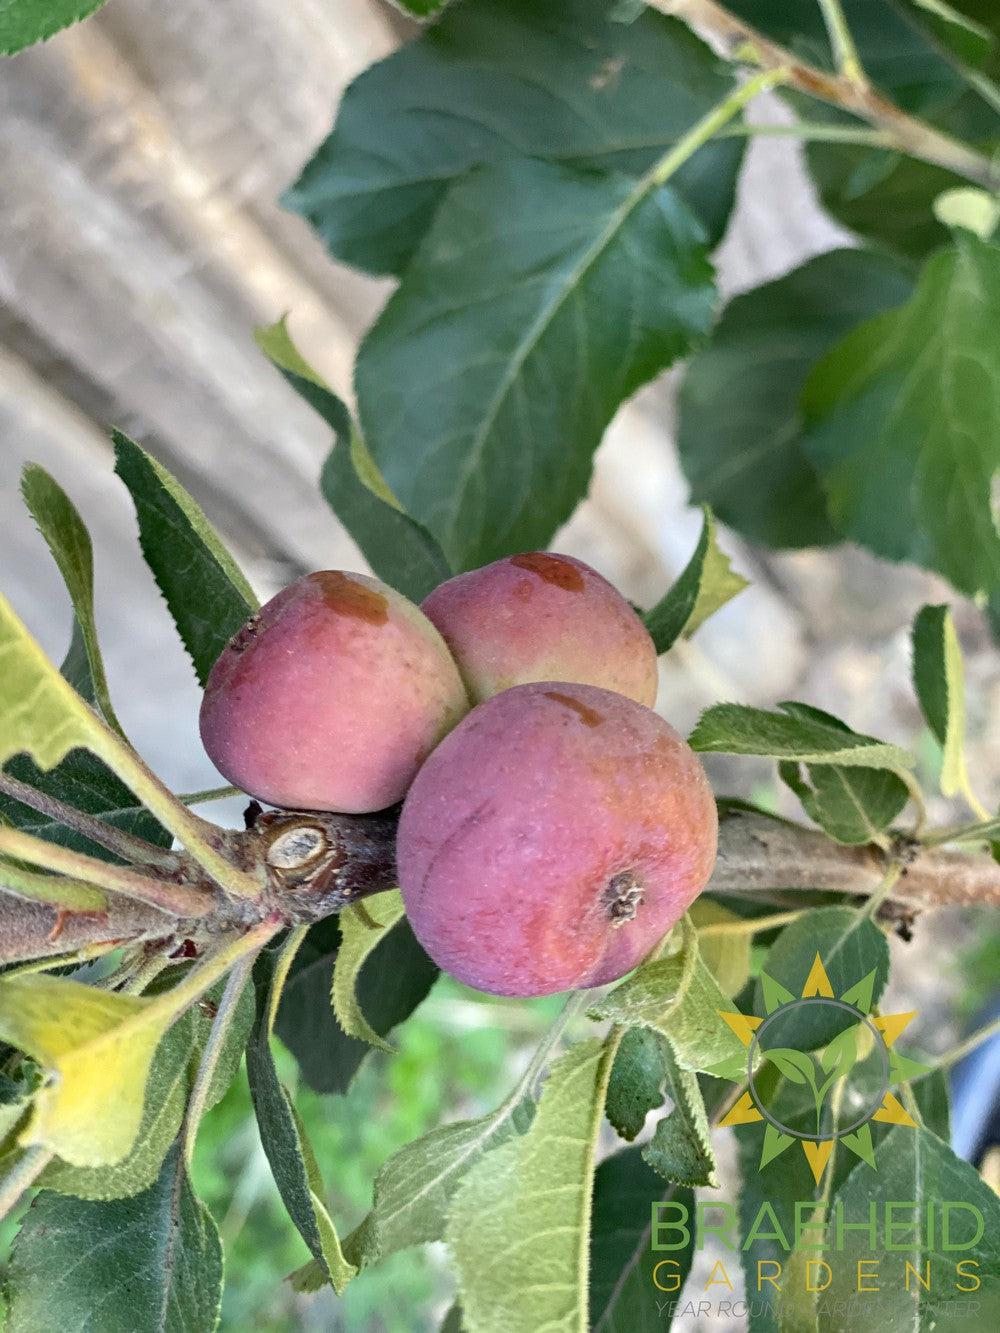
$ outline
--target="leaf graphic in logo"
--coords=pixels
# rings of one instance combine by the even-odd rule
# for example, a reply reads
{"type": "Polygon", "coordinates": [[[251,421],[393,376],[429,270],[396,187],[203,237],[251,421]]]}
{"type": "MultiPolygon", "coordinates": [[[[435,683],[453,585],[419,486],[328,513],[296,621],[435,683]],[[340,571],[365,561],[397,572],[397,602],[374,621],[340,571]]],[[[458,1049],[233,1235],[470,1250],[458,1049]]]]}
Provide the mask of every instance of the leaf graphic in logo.
{"type": "Polygon", "coordinates": [[[811,1056],[791,1048],[776,1047],[762,1051],[763,1056],[775,1065],[784,1078],[793,1083],[810,1086],[815,1091],[815,1067],[811,1056]]]}

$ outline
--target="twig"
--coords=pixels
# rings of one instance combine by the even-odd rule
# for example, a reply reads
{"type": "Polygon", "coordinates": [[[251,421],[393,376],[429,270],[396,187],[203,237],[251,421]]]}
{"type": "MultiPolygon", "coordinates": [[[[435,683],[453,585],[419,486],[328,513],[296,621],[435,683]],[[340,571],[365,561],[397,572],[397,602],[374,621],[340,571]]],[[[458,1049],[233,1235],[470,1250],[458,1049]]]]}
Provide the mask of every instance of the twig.
{"type": "Polygon", "coordinates": [[[683,20],[698,32],[715,40],[730,61],[756,64],[759,68],[784,71],[786,85],[862,119],[886,132],[893,149],[949,170],[989,190],[996,189],[998,173],[988,159],[959,141],[900,109],[868,84],[859,84],[842,74],[830,74],[803,61],[788,50],[763,35],[713,0],[648,0],[654,8],[683,20]]]}
{"type": "Polygon", "coordinates": [[[198,1128],[205,1111],[209,1093],[224,1042],[232,1022],[242,992],[249,979],[256,956],[252,954],[240,960],[229,975],[201,1059],[186,1111],[183,1134],[185,1159],[190,1169],[198,1128]]]}
{"type": "Polygon", "coordinates": [[[95,816],[90,815],[15,778],[0,769],[0,792],[44,815],[55,823],[72,829],[126,861],[173,869],[179,868],[180,860],[177,854],[124,831],[95,816]]]}
{"type": "Polygon", "coordinates": [[[114,893],[125,895],[177,917],[204,917],[219,905],[214,896],[197,889],[144,875],[135,870],[92,858],[11,828],[0,828],[0,853],[76,878],[114,893]]]}

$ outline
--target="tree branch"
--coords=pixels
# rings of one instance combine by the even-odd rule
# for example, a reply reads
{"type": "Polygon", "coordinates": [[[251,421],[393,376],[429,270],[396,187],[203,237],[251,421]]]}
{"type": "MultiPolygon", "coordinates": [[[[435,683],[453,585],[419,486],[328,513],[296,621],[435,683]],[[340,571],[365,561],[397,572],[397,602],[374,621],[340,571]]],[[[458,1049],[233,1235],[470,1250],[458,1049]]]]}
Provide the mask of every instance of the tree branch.
{"type": "Polygon", "coordinates": [[[907,114],[864,81],[857,81],[843,73],[833,75],[803,61],[787,49],[773,42],[713,0],[648,0],[653,7],[669,15],[676,16],[704,36],[715,40],[730,61],[755,64],[764,69],[784,70],[786,85],[859,117],[883,131],[895,150],[948,170],[990,190],[996,190],[1000,177],[987,158],[915,117],[907,114]]]}

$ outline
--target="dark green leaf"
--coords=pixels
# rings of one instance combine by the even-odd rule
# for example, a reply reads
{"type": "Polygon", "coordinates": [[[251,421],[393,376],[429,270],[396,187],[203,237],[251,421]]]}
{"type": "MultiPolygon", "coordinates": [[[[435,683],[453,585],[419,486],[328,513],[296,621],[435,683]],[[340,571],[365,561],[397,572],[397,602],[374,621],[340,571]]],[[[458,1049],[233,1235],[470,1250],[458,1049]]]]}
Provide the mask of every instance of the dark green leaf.
{"type": "MultiPolygon", "coordinates": [[[[333,967],[341,936],[335,916],[312,926],[298,953],[283,992],[275,1030],[298,1060],[303,1079],[316,1091],[324,1093],[344,1093],[371,1046],[345,1035],[334,1017],[330,1001],[333,967]]],[[[405,919],[389,930],[365,963],[358,978],[357,995],[362,1011],[378,1034],[385,1037],[393,1027],[405,1020],[427,995],[438,974],[405,919]]]]}
{"type": "Polygon", "coordinates": [[[695,751],[766,756],[797,761],[858,767],[910,768],[913,763],[912,757],[898,747],[852,731],[835,719],[824,721],[803,707],[795,716],[787,710],[793,706],[783,705],[787,712],[776,713],[737,704],[717,704],[703,713],[689,741],[695,751]]]}
{"type": "Polygon", "coordinates": [[[26,1333],[91,1326],[105,1333],[209,1333],[218,1322],[222,1288],[222,1252],[214,1222],[191,1189],[178,1143],[169,1152],[155,1182],[140,1195],[109,1201],[86,1201],[42,1191],[29,1210],[16,1241],[7,1278],[9,1305],[7,1328],[10,1333],[26,1333]]]}
{"type": "Polygon", "coordinates": [[[601,434],[622,401],[709,331],[714,302],[713,276],[700,226],[673,189],[522,160],[479,171],[453,188],[397,290],[361,347],[355,376],[364,438],[390,487],[409,512],[432,531],[455,569],[468,569],[512,552],[543,547],[585,494],[601,434]]]}
{"type": "MultiPolygon", "coordinates": [[[[363,73],[344,96],[333,133],[321,146],[283,202],[312,222],[335,256],[376,273],[401,273],[427,229],[449,185],[475,167],[525,157],[640,176],[693,124],[732,90],[732,75],[684,25],[649,10],[629,26],[611,22],[605,0],[464,0],[421,38],[363,73]]],[[[713,242],[721,239],[732,205],[743,146],[735,139],[714,139],[697,153],[675,176],[676,189],[701,220],[713,242]]],[[[508,198],[503,212],[515,221],[521,202],[508,198]]]]}
{"type": "Polygon", "coordinates": [[[355,1270],[343,1257],[337,1235],[323,1205],[315,1163],[288,1094],[278,1078],[270,1048],[271,1023],[277,999],[273,989],[280,981],[281,945],[263,951],[254,966],[256,1016],[246,1053],[248,1081],[263,1148],[285,1208],[309,1249],[322,1278],[341,1292],[355,1270]]]}
{"type": "Polygon", "coordinates": [[[991,487],[1000,463],[1000,250],[963,231],[960,244],[934,255],[923,269],[914,298],[898,310],[869,321],[844,339],[813,371],[802,397],[809,427],[804,446],[822,475],[834,522],[843,533],[889,559],[910,560],[943,573],[964,593],[991,592],[1000,582],[1000,541],[991,506],[991,487]]]}
{"type": "Polygon", "coordinates": [[[690,1269],[694,1247],[694,1197],[691,1190],[666,1184],[644,1161],[639,1147],[622,1149],[599,1164],[595,1174],[590,1249],[590,1324],[594,1333],[636,1333],[661,1326],[660,1307],[671,1298],[652,1281],[655,1266],[665,1260],[669,1263],[659,1270],[658,1277],[663,1289],[674,1285],[674,1297],[679,1293],[690,1269]],[[681,1249],[661,1252],[652,1249],[651,1207],[657,1201],[672,1202],[688,1209],[689,1240],[681,1249]]]}
{"type": "MultiPolygon", "coordinates": [[[[170,847],[172,837],[145,808],[137,803],[134,795],[105,765],[88,751],[76,748],[59,764],[47,771],[40,770],[27,756],[18,756],[5,766],[6,772],[40,791],[53,796],[128,832],[164,847],[170,847]]],[[[102,859],[117,860],[111,853],[71,830],[0,792],[0,816],[18,829],[102,859]]]]}
{"type": "Polygon", "coordinates": [[[631,1141],[641,1132],[648,1113],[663,1103],[663,1086],[666,1070],[665,1039],[652,1030],[635,1026],[624,1033],[610,1075],[605,1102],[605,1113],[609,1121],[623,1139],[631,1141]]]}
{"type": "MultiPolygon", "coordinates": [[[[772,946],[762,966],[763,971],[795,996],[800,996],[818,953],[832,986],[834,997],[839,998],[874,971],[872,1005],[876,1005],[886,985],[889,969],[889,949],[884,933],[858,911],[844,907],[814,908],[786,927],[772,946]]],[[[802,1052],[824,1046],[840,1034],[849,1015],[843,1010],[825,1005],[805,1007],[783,1020],[778,1038],[782,1047],[793,1047],[802,1052]]],[[[767,1013],[763,983],[758,980],[754,1008],[759,1015],[767,1013]]]]}
{"type": "Polygon", "coordinates": [[[294,347],[284,319],[270,328],[257,330],[257,343],[297,392],[324,418],[334,433],[335,443],[323,466],[320,481],[321,492],[363,552],[374,572],[391,586],[418,603],[435,587],[453,574],[436,541],[427,530],[408,516],[387,486],[342,402],[325,384],[294,347]]]}
{"type": "Polygon", "coordinates": [[[836,540],[817,471],[802,448],[799,397],[810,368],[845,334],[860,322],[903,302],[912,291],[912,282],[897,264],[872,250],[836,250],[817,257],[787,275],[735,298],[725,309],[708,345],[694,354],[681,387],[678,447],[694,500],[709,503],[720,519],[749,537],[773,547],[818,545],[836,540]]]}
{"type": "Polygon", "coordinates": [[[697,1077],[678,1063],[670,1042],[665,1040],[665,1048],[667,1081],[666,1090],[673,1104],[672,1110],[657,1123],[652,1140],[643,1150],[643,1159],[667,1180],[681,1185],[718,1187],[715,1156],[711,1145],[707,1114],[697,1077]]]}
{"type": "Polygon", "coordinates": [[[969,14],[963,14],[960,8],[952,5],[945,0],[904,0],[914,23],[932,34],[964,64],[974,67],[985,66],[995,54],[994,49],[997,44],[994,34],[969,14]]]}
{"type": "Polygon", "coordinates": [[[682,634],[687,638],[712,614],[748,586],[748,582],[732,570],[728,558],[717,544],[714,518],[710,509],[705,505],[702,533],[692,558],[669,592],[642,617],[659,654],[665,653],[682,634]]]}
{"type": "Polygon", "coordinates": [[[25,48],[49,38],[61,30],[85,18],[101,7],[105,0],[0,0],[0,55],[12,55],[25,48]]]}
{"type": "Polygon", "coordinates": [[[200,683],[204,685],[211,667],[228,641],[259,605],[251,587],[196,503],[166,469],[120,431],[115,431],[116,471],[130,491],[136,508],[142,551],[162,593],[195,668],[200,683]]]}

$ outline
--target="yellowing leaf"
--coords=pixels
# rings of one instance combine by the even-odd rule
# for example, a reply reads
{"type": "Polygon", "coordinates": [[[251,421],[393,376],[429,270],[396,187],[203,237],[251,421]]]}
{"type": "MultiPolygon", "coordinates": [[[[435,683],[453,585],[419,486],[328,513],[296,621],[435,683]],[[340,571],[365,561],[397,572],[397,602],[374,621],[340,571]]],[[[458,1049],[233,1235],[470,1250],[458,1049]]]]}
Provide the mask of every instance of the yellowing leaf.
{"type": "Polygon", "coordinates": [[[154,1052],[172,1016],[154,1001],[105,992],[65,979],[38,973],[0,980],[0,1036],[35,1059],[49,1075],[36,1095],[30,1119],[18,1140],[23,1147],[43,1146],[75,1166],[94,1166],[118,1162],[130,1152],[142,1119],[145,1086],[154,1052]]]}
{"type": "Polygon", "coordinates": [[[403,916],[403,904],[399,890],[391,890],[366,899],[360,912],[357,907],[348,908],[340,916],[342,942],[336,958],[332,982],[331,999],[336,1017],[345,1033],[384,1051],[394,1050],[370,1025],[361,1010],[356,991],[357,980],[364,962],[384,937],[385,932],[403,916]]]}

